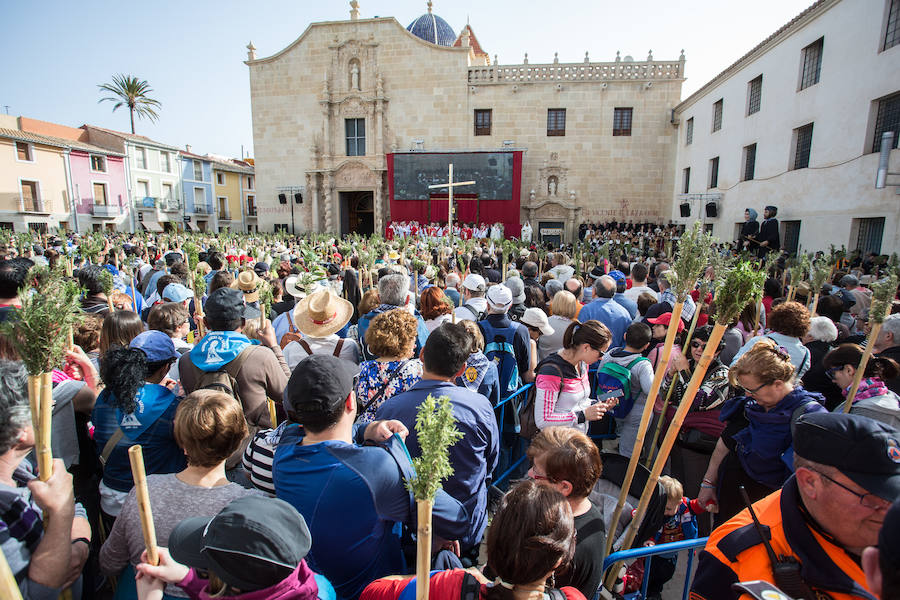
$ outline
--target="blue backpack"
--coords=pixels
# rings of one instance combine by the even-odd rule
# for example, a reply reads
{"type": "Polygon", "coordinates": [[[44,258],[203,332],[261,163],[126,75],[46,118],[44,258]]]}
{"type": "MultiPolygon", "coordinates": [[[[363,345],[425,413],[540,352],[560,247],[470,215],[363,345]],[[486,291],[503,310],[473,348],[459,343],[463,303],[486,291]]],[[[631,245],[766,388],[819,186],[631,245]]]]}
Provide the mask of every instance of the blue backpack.
{"type": "Polygon", "coordinates": [[[631,383],[631,368],[639,362],[649,360],[642,356],[638,356],[626,366],[621,365],[611,361],[606,362],[598,369],[596,377],[596,396],[600,397],[618,391],[622,393],[621,399],[611,412],[615,418],[624,419],[632,410],[635,398],[632,394],[631,383]]]}
{"type": "Polygon", "coordinates": [[[517,325],[507,328],[498,329],[491,326],[486,319],[478,322],[484,336],[485,344],[484,355],[496,365],[498,371],[501,394],[501,399],[519,388],[521,381],[513,344],[517,325]]]}

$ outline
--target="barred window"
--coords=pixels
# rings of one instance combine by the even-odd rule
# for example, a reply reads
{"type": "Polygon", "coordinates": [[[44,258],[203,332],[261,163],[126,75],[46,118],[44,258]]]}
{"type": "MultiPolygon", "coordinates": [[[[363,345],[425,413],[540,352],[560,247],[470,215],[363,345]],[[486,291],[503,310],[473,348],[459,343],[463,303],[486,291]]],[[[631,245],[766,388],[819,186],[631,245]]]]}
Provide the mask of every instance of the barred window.
{"type": "Polygon", "coordinates": [[[715,132],[720,130],[722,126],[723,110],[723,98],[713,104],[712,132],[715,132]]]}
{"type": "Polygon", "coordinates": [[[693,140],[694,124],[694,118],[692,117],[686,121],[686,134],[685,145],[691,145],[693,140]]]}
{"type": "Polygon", "coordinates": [[[809,165],[813,132],[813,122],[802,127],[795,129],[795,136],[796,142],[794,156],[793,169],[800,169],[807,168],[809,165]]]}
{"type": "Polygon", "coordinates": [[[877,101],[877,109],[874,136],[872,146],[872,152],[880,152],[883,133],[893,130],[894,134],[892,145],[892,149],[898,148],[898,138],[900,138],[900,93],[896,93],[877,101]]]}
{"type": "Polygon", "coordinates": [[[802,66],[800,88],[802,90],[818,83],[820,78],[821,67],[824,38],[819,39],[807,46],[802,51],[802,66]]]}
{"type": "Polygon", "coordinates": [[[869,252],[873,252],[876,254],[881,254],[881,250],[885,221],[885,217],[878,217],[876,218],[869,218],[855,219],[858,228],[856,249],[864,255],[869,252]]]}
{"type": "Polygon", "coordinates": [[[683,170],[683,180],[682,193],[689,194],[690,180],[690,172],[691,170],[689,166],[683,170]]]}
{"type": "Polygon", "coordinates": [[[742,180],[746,181],[753,180],[755,176],[755,162],[757,146],[755,143],[744,147],[743,173],[742,176],[742,180]]]}
{"type": "Polygon", "coordinates": [[[614,108],[613,136],[631,136],[632,126],[632,118],[633,108],[629,107],[622,108],[614,108]]]}
{"type": "Polygon", "coordinates": [[[566,109],[562,108],[557,108],[555,109],[548,109],[547,118],[547,136],[565,136],[566,118],[566,109]]]}
{"type": "Polygon", "coordinates": [[[890,0],[890,4],[888,12],[883,45],[882,50],[886,50],[900,43],[900,0],[890,0]]]}
{"type": "Polygon", "coordinates": [[[747,116],[751,115],[760,111],[761,97],[761,93],[763,76],[760,75],[748,83],[748,107],[747,116]]]}

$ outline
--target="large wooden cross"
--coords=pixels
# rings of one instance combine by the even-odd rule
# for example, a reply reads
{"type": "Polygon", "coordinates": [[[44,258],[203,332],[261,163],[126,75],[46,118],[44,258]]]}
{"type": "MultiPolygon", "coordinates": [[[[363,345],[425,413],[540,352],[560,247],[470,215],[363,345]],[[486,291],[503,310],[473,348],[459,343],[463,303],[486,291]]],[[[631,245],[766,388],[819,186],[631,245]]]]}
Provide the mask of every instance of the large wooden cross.
{"type": "Polygon", "coordinates": [[[452,247],[452,242],[453,232],[452,228],[453,214],[453,193],[454,187],[472,185],[476,183],[475,181],[457,182],[453,182],[453,165],[452,162],[449,166],[448,184],[437,184],[428,186],[429,189],[446,188],[448,189],[448,235],[451,249],[452,247]]]}

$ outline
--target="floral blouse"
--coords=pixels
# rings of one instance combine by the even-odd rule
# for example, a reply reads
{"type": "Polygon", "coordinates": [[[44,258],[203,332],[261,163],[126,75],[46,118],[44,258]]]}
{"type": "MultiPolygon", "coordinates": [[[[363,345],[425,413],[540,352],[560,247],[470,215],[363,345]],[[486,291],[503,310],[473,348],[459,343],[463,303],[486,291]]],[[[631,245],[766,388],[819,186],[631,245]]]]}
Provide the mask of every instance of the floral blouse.
{"type": "Polygon", "coordinates": [[[364,408],[360,414],[358,420],[363,423],[374,421],[377,409],[390,397],[408,390],[420,380],[423,371],[421,361],[416,358],[403,361],[380,362],[375,360],[363,361],[360,366],[360,372],[358,376],[355,391],[358,400],[364,408]],[[370,400],[383,389],[383,393],[374,402],[370,400]]]}

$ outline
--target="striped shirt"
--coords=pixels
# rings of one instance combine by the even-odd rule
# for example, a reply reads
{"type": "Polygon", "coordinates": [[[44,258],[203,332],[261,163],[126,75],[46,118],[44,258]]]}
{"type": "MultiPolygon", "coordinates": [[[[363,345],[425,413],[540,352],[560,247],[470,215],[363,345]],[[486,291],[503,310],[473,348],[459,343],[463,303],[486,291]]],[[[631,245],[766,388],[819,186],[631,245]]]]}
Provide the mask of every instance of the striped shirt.
{"type": "Polygon", "coordinates": [[[569,426],[587,432],[588,422],[578,423],[576,411],[582,411],[591,404],[590,393],[590,383],[588,375],[588,365],[581,363],[578,370],[570,363],[557,353],[548,356],[538,367],[535,380],[535,422],[540,429],[551,426],[569,426]]]}
{"type": "Polygon", "coordinates": [[[277,428],[261,430],[253,437],[243,455],[243,465],[254,487],[275,497],[275,489],[272,471],[272,466],[276,449],[282,434],[288,422],[284,421],[277,428]]]}

